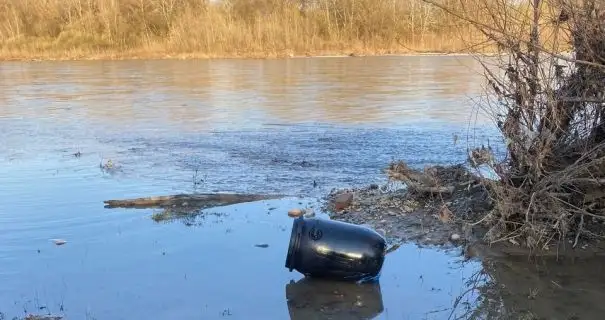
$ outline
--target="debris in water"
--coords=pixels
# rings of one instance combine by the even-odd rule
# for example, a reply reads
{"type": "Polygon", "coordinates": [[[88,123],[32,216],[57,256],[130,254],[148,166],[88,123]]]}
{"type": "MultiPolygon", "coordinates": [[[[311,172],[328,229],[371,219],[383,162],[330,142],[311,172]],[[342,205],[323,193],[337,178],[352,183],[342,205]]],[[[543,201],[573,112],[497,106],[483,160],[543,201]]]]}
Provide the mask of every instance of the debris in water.
{"type": "Polygon", "coordinates": [[[256,244],[255,247],[264,248],[270,247],[269,246],[269,245],[265,243],[261,243],[263,244],[256,244]]]}
{"type": "Polygon", "coordinates": [[[353,281],[377,277],[383,264],[386,248],[386,239],[372,229],[362,226],[333,220],[315,219],[307,220],[301,217],[295,220],[293,224],[285,266],[291,271],[295,270],[307,276],[336,278],[353,281]],[[339,263],[342,256],[346,257],[347,263],[339,263]]]}
{"type": "Polygon", "coordinates": [[[208,208],[262,200],[277,199],[282,196],[276,195],[242,194],[233,194],[213,193],[207,194],[196,193],[192,194],[182,194],[141,198],[118,200],[104,200],[105,208],[167,208],[176,207],[177,205],[204,209],[208,208]]]}
{"type": "Polygon", "coordinates": [[[53,241],[55,245],[59,246],[63,245],[67,243],[67,241],[62,239],[51,239],[51,241],[53,241]]]}
{"type": "Polygon", "coordinates": [[[305,213],[304,210],[296,208],[294,209],[290,209],[288,212],[288,216],[293,217],[298,217],[304,214],[305,213]]]}
{"type": "Polygon", "coordinates": [[[386,250],[386,254],[388,254],[398,249],[399,248],[401,244],[395,244],[386,250]]]}
{"type": "Polygon", "coordinates": [[[37,315],[29,314],[23,319],[26,320],[62,320],[63,318],[62,316],[58,316],[42,315],[37,315]]]}

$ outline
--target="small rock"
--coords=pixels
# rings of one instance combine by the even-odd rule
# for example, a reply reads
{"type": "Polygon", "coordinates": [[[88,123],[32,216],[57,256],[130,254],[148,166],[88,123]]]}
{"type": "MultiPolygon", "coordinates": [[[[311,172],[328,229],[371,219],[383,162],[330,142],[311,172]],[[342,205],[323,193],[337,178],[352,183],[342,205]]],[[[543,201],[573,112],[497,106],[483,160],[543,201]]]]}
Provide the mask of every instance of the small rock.
{"type": "Polygon", "coordinates": [[[52,241],[53,241],[55,245],[59,246],[63,245],[67,243],[67,241],[62,239],[52,239],[52,241]]]}
{"type": "Polygon", "coordinates": [[[288,216],[293,217],[299,217],[304,214],[304,210],[296,208],[294,209],[290,209],[288,212],[288,216]]]}
{"type": "Polygon", "coordinates": [[[305,218],[310,218],[315,217],[315,213],[313,209],[311,208],[305,210],[306,213],[304,215],[305,218]]]}
{"type": "Polygon", "coordinates": [[[387,215],[394,216],[401,215],[405,213],[401,210],[402,209],[391,207],[389,208],[387,208],[386,211],[387,215]]]}
{"type": "Polygon", "coordinates": [[[450,239],[453,241],[457,241],[461,239],[461,236],[459,234],[455,233],[451,235],[450,239]]]}
{"type": "Polygon", "coordinates": [[[379,188],[380,187],[376,184],[370,184],[369,189],[371,190],[375,190],[379,188]]]}
{"type": "Polygon", "coordinates": [[[353,194],[351,193],[344,193],[337,196],[334,201],[334,207],[336,211],[340,211],[345,209],[351,205],[353,198],[353,194]]]}
{"type": "Polygon", "coordinates": [[[270,247],[268,246],[270,245],[263,243],[261,244],[256,244],[255,247],[264,248],[270,247]]]}

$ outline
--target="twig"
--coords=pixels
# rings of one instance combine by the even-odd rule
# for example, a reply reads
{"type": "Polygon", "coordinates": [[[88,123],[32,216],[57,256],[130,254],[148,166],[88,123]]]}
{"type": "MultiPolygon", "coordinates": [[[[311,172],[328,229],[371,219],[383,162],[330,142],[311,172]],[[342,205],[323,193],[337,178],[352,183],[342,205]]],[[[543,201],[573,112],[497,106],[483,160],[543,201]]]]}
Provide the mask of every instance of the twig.
{"type": "Polygon", "coordinates": [[[477,225],[481,223],[489,217],[490,217],[490,213],[486,214],[483,218],[478,221],[471,223],[467,224],[470,226],[474,226],[477,225]]]}
{"type": "Polygon", "coordinates": [[[584,216],[582,213],[581,217],[577,232],[576,237],[575,235],[575,240],[573,245],[572,248],[575,248],[578,242],[580,234],[582,233],[582,230],[584,222],[584,216]]]}
{"type": "Polygon", "coordinates": [[[592,217],[601,219],[605,219],[605,216],[602,216],[591,213],[574,205],[570,204],[572,203],[567,202],[555,197],[551,197],[558,201],[571,207],[575,209],[579,212],[585,215],[591,216],[592,217]]]}
{"type": "Polygon", "coordinates": [[[526,223],[529,223],[529,216],[530,210],[534,202],[535,197],[536,193],[534,192],[533,191],[531,198],[530,197],[530,202],[527,209],[525,216],[525,219],[526,223]]]}
{"type": "Polygon", "coordinates": [[[499,239],[491,241],[490,244],[492,244],[500,242],[509,240],[514,239],[520,236],[521,234],[520,230],[518,229],[499,239]],[[514,234],[517,233],[516,235],[514,234]]]}

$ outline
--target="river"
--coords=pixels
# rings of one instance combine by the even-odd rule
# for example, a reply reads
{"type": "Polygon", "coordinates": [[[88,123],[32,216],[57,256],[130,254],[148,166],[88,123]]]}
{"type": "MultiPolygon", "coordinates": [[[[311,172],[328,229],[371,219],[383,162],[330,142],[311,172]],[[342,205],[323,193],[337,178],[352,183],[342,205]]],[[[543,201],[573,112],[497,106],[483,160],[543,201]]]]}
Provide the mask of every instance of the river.
{"type": "MultiPolygon", "coordinates": [[[[474,100],[483,94],[483,78],[476,60],[465,56],[411,56],[407,57],[303,58],[280,60],[9,62],[0,64],[0,285],[0,318],[22,317],[29,313],[58,314],[71,319],[449,319],[478,312],[480,318],[520,311],[551,309],[503,302],[501,295],[493,298],[479,288],[498,282],[481,261],[467,261],[457,252],[405,245],[387,257],[379,283],[361,286],[324,282],[310,282],[284,267],[292,220],[285,214],[290,207],[317,206],[317,199],[335,188],[387,182],[381,171],[391,160],[402,159],[415,166],[464,162],[467,144],[501,144],[490,120],[478,112],[474,100]],[[153,210],[104,209],[103,200],[171,194],[183,192],[235,192],[288,194],[288,198],[216,208],[185,220],[155,222],[153,210]],[[111,159],[117,169],[108,172],[99,167],[111,159]],[[52,239],[66,239],[66,244],[57,247],[52,239]]],[[[549,306],[571,294],[567,290],[540,302],[540,306],[549,306]]],[[[587,307],[577,303],[557,314],[586,312],[587,307]]]]}

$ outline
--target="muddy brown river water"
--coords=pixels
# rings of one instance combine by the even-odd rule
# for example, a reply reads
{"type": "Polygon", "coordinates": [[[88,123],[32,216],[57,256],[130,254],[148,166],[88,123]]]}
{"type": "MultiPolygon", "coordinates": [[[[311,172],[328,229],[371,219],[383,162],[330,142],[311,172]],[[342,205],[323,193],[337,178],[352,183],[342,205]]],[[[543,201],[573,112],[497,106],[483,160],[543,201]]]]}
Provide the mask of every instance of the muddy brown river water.
{"type": "Polygon", "coordinates": [[[531,315],[548,319],[597,319],[604,311],[602,261],[530,263],[526,261],[465,261],[458,250],[441,250],[405,245],[387,256],[379,283],[360,285],[312,281],[283,267],[292,221],[285,212],[292,207],[319,206],[316,200],[334,188],[386,182],[381,170],[391,159],[402,159],[415,166],[464,162],[467,132],[481,144],[488,140],[498,148],[498,135],[487,118],[475,114],[472,100],[482,93],[482,77],[473,58],[461,56],[436,57],[310,58],[275,60],[59,62],[1,63],[0,73],[0,319],[10,319],[31,313],[63,315],[67,319],[529,319],[531,315]],[[195,191],[216,192],[282,193],[291,197],[210,209],[195,217],[159,223],[152,219],[157,210],[103,208],[103,200],[151,196],[195,191]],[[111,159],[116,170],[102,171],[98,165],[111,159]],[[68,241],[60,246],[54,245],[53,238],[68,241]]]}

